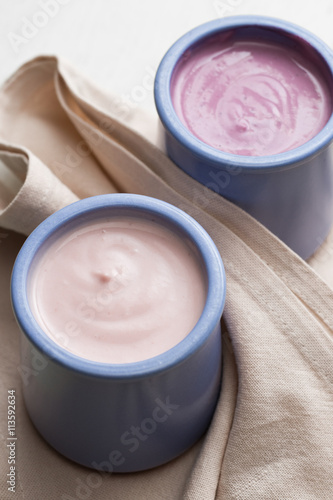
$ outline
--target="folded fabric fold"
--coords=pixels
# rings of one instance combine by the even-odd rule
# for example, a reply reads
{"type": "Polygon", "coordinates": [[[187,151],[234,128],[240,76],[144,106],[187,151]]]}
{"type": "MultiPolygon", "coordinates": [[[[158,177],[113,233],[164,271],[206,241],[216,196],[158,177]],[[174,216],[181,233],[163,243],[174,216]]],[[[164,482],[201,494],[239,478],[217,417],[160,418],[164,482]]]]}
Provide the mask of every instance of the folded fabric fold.
{"type": "Polygon", "coordinates": [[[8,202],[3,206],[0,212],[1,226],[28,235],[35,229],[40,222],[57,210],[79,199],[71,192],[40,160],[27,150],[18,148],[14,148],[4,144],[0,144],[0,157],[3,167],[2,174],[4,174],[4,167],[15,177],[5,182],[8,176],[2,175],[0,179],[1,200],[8,202]]]}
{"type": "MultiPolygon", "coordinates": [[[[195,500],[228,499],[308,499],[333,497],[333,393],[332,389],[333,375],[333,292],[314,270],[248,214],[186,175],[156,146],[158,139],[157,122],[138,109],[125,111],[118,98],[104,94],[67,63],[52,57],[40,57],[24,65],[0,90],[0,158],[5,166],[0,175],[0,225],[27,234],[48,215],[79,198],[117,190],[153,196],[175,204],[197,219],[213,237],[225,264],[227,279],[227,298],[224,316],[223,351],[223,379],[220,399],[212,423],[203,441],[182,457],[156,470],[134,475],[104,477],[97,498],[126,498],[155,499],[157,488],[162,492],[159,498],[195,500]]],[[[70,492],[53,479],[43,498],[74,498],[75,477],[83,481],[89,472],[60,459],[34,435],[21,437],[20,479],[23,499],[29,498],[29,478],[33,470],[46,471],[46,465],[38,460],[38,452],[48,457],[47,464],[56,468],[70,492]],[[35,446],[34,460],[29,455],[28,444],[35,446]]]]}

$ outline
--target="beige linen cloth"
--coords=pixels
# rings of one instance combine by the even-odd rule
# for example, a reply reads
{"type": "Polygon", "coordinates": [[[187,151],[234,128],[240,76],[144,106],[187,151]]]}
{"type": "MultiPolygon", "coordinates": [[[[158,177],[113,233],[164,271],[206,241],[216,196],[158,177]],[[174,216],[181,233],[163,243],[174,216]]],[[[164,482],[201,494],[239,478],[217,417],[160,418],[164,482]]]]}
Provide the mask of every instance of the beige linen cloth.
{"type": "Polygon", "coordinates": [[[332,251],[332,236],[326,241],[308,265],[258,223],[241,210],[190,178],[174,165],[156,144],[158,140],[157,120],[98,90],[67,63],[52,57],[40,57],[21,67],[0,91],[0,241],[1,401],[0,430],[2,435],[0,499],[44,500],[67,499],[158,500],[188,500],[333,499],[333,293],[329,285],[333,283],[333,272],[329,273],[332,251]],[[10,309],[9,288],[11,268],[24,237],[16,233],[29,234],[47,215],[78,198],[115,191],[124,191],[153,196],[175,204],[196,218],[212,236],[223,258],[227,277],[227,293],[223,332],[223,382],[219,402],[209,430],[199,443],[183,455],[170,463],[150,471],[124,475],[93,472],[64,458],[48,446],[35,430],[26,413],[21,393],[19,350],[19,332],[10,309]],[[7,490],[7,389],[16,389],[17,446],[16,451],[17,479],[15,495],[7,490]]]}

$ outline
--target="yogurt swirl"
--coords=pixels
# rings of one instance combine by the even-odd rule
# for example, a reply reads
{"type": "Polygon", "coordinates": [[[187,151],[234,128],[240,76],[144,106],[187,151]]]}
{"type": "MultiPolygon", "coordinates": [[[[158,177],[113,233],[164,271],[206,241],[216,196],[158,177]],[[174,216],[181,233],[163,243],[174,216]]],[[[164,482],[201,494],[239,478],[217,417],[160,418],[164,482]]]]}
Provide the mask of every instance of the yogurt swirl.
{"type": "Polygon", "coordinates": [[[171,92],[174,108],[184,125],[198,138],[209,145],[228,153],[250,156],[260,156],[280,153],[300,146],[316,135],[326,124],[332,113],[332,98],[326,82],[318,67],[300,52],[266,41],[249,40],[223,41],[213,39],[184,54],[176,68],[172,79],[171,92]]]}
{"type": "Polygon", "coordinates": [[[96,361],[112,363],[128,363],[153,357],[169,349],[181,341],[193,328],[201,315],[205,303],[206,287],[201,267],[191,248],[171,231],[153,222],[128,217],[111,219],[79,228],[60,238],[48,248],[36,266],[31,282],[31,306],[37,320],[48,335],[59,344],[79,356],[96,361]]]}

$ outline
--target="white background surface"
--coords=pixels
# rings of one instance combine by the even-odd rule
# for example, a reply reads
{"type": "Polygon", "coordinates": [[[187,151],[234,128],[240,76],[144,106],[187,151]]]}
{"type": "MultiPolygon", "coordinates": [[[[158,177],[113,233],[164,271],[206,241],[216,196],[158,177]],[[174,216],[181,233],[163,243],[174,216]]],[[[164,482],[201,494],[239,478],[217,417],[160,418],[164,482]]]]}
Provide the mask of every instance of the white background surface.
{"type": "Polygon", "coordinates": [[[104,89],[129,98],[133,106],[141,106],[154,113],[154,106],[152,88],[152,76],[165,52],[174,41],[190,29],[204,22],[227,15],[249,14],[279,17],[296,23],[308,29],[320,37],[333,48],[333,0],[146,0],[0,0],[0,62],[0,83],[10,76],[22,63],[38,55],[47,54],[56,54],[67,59],[104,89]],[[40,25],[33,29],[29,23],[40,25]],[[52,11],[52,16],[45,12],[52,11]]]}

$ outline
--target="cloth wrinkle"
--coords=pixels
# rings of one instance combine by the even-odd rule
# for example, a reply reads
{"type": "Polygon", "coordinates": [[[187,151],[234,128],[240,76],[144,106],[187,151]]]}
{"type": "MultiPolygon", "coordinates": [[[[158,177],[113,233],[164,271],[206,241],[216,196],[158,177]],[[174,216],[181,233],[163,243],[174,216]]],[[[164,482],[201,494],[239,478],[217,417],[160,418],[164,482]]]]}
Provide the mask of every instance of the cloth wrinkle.
{"type": "MultiPolygon", "coordinates": [[[[241,209],[193,179],[176,166],[157,145],[156,122],[138,108],[127,113],[121,112],[117,98],[98,89],[66,61],[50,56],[41,56],[23,65],[0,89],[0,151],[26,159],[26,177],[20,190],[0,215],[0,226],[27,235],[46,217],[63,206],[85,196],[122,191],[157,197],[177,206],[196,218],[213,238],[224,262],[227,279],[227,298],[222,322],[223,370],[221,392],[212,421],[202,440],[177,459],[157,469],[138,474],[102,475],[100,486],[91,494],[100,500],[115,499],[155,500],[157,490],[160,498],[174,500],[240,500],[282,498],[308,500],[333,498],[333,365],[332,361],[333,291],[315,270],[296,255],[265,228],[241,209]],[[43,84],[52,98],[52,103],[40,94],[40,102],[28,101],[38,84],[40,75],[44,75],[43,84]],[[54,168],[53,161],[63,162],[63,172],[54,168]],[[14,128],[20,121],[19,134],[14,128]]],[[[19,408],[21,425],[18,500],[63,500],[80,496],[92,472],[71,463],[49,447],[30,429],[25,411],[19,408]]],[[[4,381],[1,393],[18,381],[19,352],[16,352],[17,365],[2,373],[4,381]]],[[[4,343],[7,334],[18,335],[18,329],[11,317],[11,323],[3,321],[0,330],[4,343]]],[[[6,485],[0,485],[0,497],[8,500],[6,485]]],[[[8,284],[0,289],[0,296],[8,297],[8,284]]],[[[12,253],[19,250],[14,235],[12,253]]],[[[0,410],[0,424],[5,421],[4,409],[0,410]]],[[[6,457],[2,451],[0,458],[5,465],[6,457]]]]}

